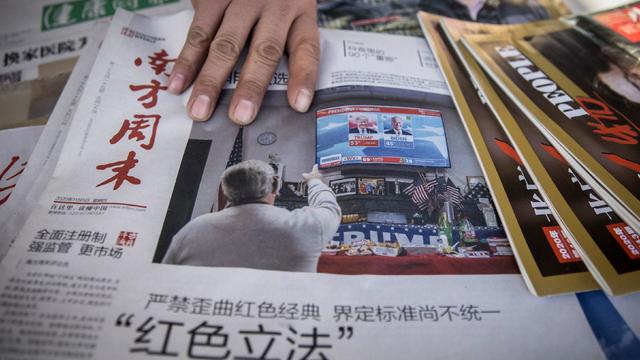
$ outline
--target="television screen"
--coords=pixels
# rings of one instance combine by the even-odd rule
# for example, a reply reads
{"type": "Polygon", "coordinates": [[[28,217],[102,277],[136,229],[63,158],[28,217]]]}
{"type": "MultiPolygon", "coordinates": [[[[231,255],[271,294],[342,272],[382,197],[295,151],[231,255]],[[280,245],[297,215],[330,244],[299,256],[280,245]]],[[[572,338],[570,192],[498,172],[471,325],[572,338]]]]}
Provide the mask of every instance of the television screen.
{"type": "Polygon", "coordinates": [[[320,168],[327,168],[351,164],[390,164],[423,167],[450,167],[449,155],[441,112],[434,110],[417,108],[357,105],[359,106],[344,106],[325,109],[317,111],[316,160],[320,168]]]}

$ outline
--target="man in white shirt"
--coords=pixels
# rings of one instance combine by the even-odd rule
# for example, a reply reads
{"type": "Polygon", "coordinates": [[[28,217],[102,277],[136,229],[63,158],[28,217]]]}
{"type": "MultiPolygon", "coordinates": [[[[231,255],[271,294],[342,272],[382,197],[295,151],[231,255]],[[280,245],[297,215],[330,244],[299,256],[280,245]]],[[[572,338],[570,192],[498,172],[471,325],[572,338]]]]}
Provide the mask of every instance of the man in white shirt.
{"type": "Polygon", "coordinates": [[[162,263],[202,266],[235,267],[243,267],[272,270],[315,272],[321,250],[335,235],[341,219],[341,210],[331,189],[323,183],[321,175],[315,165],[310,173],[302,175],[308,187],[308,200],[309,206],[291,211],[273,206],[280,182],[270,165],[259,160],[249,160],[228,168],[222,176],[222,189],[231,205],[219,212],[203,215],[191,221],[175,235],[162,263]]]}

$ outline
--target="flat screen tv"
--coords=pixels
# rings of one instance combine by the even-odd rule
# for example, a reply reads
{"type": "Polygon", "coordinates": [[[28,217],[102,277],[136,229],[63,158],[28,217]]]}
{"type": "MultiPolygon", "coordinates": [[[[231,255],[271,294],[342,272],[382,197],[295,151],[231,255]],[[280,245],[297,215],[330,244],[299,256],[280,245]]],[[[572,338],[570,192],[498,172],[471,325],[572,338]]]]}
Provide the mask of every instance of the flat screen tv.
{"type": "Polygon", "coordinates": [[[445,130],[441,113],[436,110],[417,108],[370,105],[355,105],[322,109],[317,112],[316,137],[316,161],[321,169],[350,165],[393,165],[409,167],[450,167],[450,162],[445,130]]]}

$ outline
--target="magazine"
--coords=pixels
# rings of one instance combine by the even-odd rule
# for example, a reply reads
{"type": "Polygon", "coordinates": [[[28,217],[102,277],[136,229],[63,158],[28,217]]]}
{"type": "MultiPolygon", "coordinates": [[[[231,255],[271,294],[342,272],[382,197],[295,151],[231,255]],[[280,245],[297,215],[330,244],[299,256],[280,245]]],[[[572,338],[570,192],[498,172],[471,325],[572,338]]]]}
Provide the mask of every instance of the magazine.
{"type": "MultiPolygon", "coordinates": [[[[537,152],[541,161],[546,162],[548,168],[553,169],[553,156],[544,156],[545,150],[540,144],[546,138],[550,142],[546,145],[555,145],[556,158],[565,159],[571,166],[576,182],[583,183],[582,190],[589,192],[593,191],[593,198],[586,205],[594,209],[590,212],[577,210],[576,205],[577,198],[572,198],[569,204],[569,194],[566,190],[561,193],[560,189],[562,184],[559,172],[556,176],[555,186],[550,182],[542,186],[549,197],[550,203],[559,214],[576,240],[576,244],[585,261],[596,278],[604,288],[614,293],[633,291],[637,282],[637,271],[635,267],[640,264],[635,258],[635,246],[632,239],[637,235],[637,222],[624,205],[608,197],[608,193],[599,187],[600,183],[589,177],[596,172],[588,163],[581,163],[576,160],[571,164],[570,155],[563,150],[568,146],[573,146],[561,140],[553,133],[548,132],[545,127],[538,123],[538,118],[533,118],[532,123],[540,125],[537,127],[545,134],[535,141],[532,137],[532,130],[526,130],[529,141],[536,145],[525,150],[526,146],[525,140],[519,141],[520,150],[537,152]],[[607,211],[615,212],[617,216],[609,218],[611,214],[605,217],[595,216],[588,220],[589,214],[598,215],[598,204],[607,204],[607,211]],[[591,228],[591,237],[583,231],[587,228],[591,228]],[[604,221],[598,223],[598,218],[604,221]],[[585,167],[593,172],[587,171],[585,167]]],[[[601,97],[600,100],[591,100],[585,96],[577,96],[575,101],[562,90],[558,90],[557,95],[562,96],[557,98],[553,109],[545,108],[551,116],[558,120],[557,127],[553,131],[564,131],[581,129],[591,134],[591,127],[596,127],[593,134],[599,143],[586,141],[581,137],[579,141],[580,147],[588,145],[592,154],[597,154],[602,163],[617,171],[616,176],[622,175],[618,178],[634,191],[638,189],[632,185],[634,175],[637,183],[637,176],[628,166],[624,167],[614,159],[623,159],[615,153],[604,151],[616,151],[627,148],[629,146],[633,147],[633,143],[620,143],[614,133],[603,134],[601,129],[595,125],[606,124],[592,122],[602,120],[605,115],[593,106],[607,106],[609,100],[601,97]],[[573,121],[566,122],[558,116],[564,116],[566,120],[574,117],[573,121]],[[584,119],[583,122],[576,122],[576,119],[584,119]],[[618,146],[608,146],[608,142],[618,146]]],[[[533,81],[538,81],[535,85],[539,85],[540,81],[550,81],[542,71],[536,71],[540,78],[527,77],[533,81]]],[[[546,23],[536,28],[543,32],[557,26],[563,26],[558,23],[546,23]]],[[[522,80],[519,85],[524,87],[526,75],[523,69],[516,82],[522,80]]],[[[517,28],[513,30],[515,34],[525,31],[536,31],[534,26],[529,26],[528,30],[517,28]]],[[[540,166],[533,174],[537,176],[544,176],[545,172],[540,166]]],[[[574,145],[579,144],[576,137],[568,137],[565,141],[570,141],[574,145]]],[[[513,125],[506,125],[512,135],[518,132],[513,125]]],[[[529,121],[520,121],[523,131],[529,125],[529,121]]],[[[557,72],[553,72],[554,80],[563,77],[557,72]]],[[[535,93],[530,92],[531,100],[538,100],[535,93]]],[[[616,115],[625,120],[625,113],[621,112],[616,115]]],[[[528,164],[534,166],[536,162],[529,158],[528,164]]],[[[571,91],[582,91],[574,85],[571,91]]],[[[565,29],[561,33],[565,33],[576,30],[565,29]]],[[[633,105],[627,108],[627,113],[633,110],[633,105]]],[[[616,117],[607,117],[607,121],[613,121],[616,117]]],[[[552,105],[554,101],[548,100],[547,105],[552,105]]],[[[498,49],[499,45],[494,44],[493,49],[498,49]]],[[[516,101],[513,91],[510,96],[516,101]]],[[[541,109],[538,115],[545,116],[541,109]]],[[[524,140],[524,135],[520,133],[520,138],[524,140]]],[[[522,107],[523,111],[528,112],[527,108],[522,107]]],[[[596,91],[595,96],[601,96],[596,91]]],[[[627,152],[620,155],[627,156],[627,152]]],[[[468,40],[474,37],[469,35],[468,40]]],[[[615,100],[621,100],[618,96],[615,100]]],[[[613,176],[609,172],[607,176],[613,176]]],[[[612,181],[618,181],[617,177],[612,181]]],[[[543,95],[541,89],[539,94],[543,95]]],[[[543,103],[538,101],[538,105],[543,103]]]]}
{"type": "MultiPolygon", "coordinates": [[[[607,254],[616,268],[623,274],[633,272],[633,261],[626,256],[632,249],[617,235],[629,226],[624,223],[608,204],[601,199],[584,180],[579,177],[557,150],[547,143],[546,139],[518,108],[514,106],[502,92],[490,83],[489,79],[485,76],[469,55],[467,63],[480,87],[489,101],[492,109],[512,138],[527,167],[532,169],[533,178],[541,179],[541,189],[550,199],[551,208],[558,208],[558,202],[567,210],[558,211],[559,217],[567,226],[569,232],[578,244],[578,248],[581,252],[583,239],[598,243],[603,252],[607,254]],[[576,229],[575,220],[579,223],[576,229]]],[[[637,282],[629,279],[620,286],[620,278],[602,279],[594,265],[589,263],[591,259],[590,254],[583,255],[602,287],[610,293],[618,294],[625,291],[633,291],[637,282]]],[[[490,33],[495,31],[487,28],[481,29],[473,24],[464,24],[448,19],[445,27],[449,33],[456,33],[460,36],[460,29],[467,28],[467,35],[474,26],[478,32],[490,33]]]]}
{"type": "MultiPolygon", "coordinates": [[[[514,49],[519,53],[536,59],[542,65],[533,67],[547,78],[551,77],[559,83],[568,100],[562,103],[557,100],[557,106],[533,92],[529,91],[530,98],[525,99],[523,91],[532,89],[525,78],[513,76],[512,81],[518,82],[518,87],[506,88],[507,75],[516,70],[507,66],[507,53],[502,57],[494,50],[490,50],[495,63],[488,61],[488,57],[478,56],[478,60],[492,76],[502,78],[495,81],[513,98],[516,104],[526,103],[539,109],[535,111],[533,107],[527,107],[543,131],[551,139],[557,139],[559,151],[564,152],[568,161],[575,161],[576,170],[582,172],[592,186],[600,186],[599,193],[613,197],[609,203],[622,205],[617,211],[633,228],[638,228],[639,203],[637,182],[638,178],[634,165],[637,161],[638,145],[633,117],[636,107],[634,98],[638,90],[626,80],[620,80],[627,68],[621,68],[626,62],[625,57],[610,59],[600,51],[598,47],[582,33],[563,23],[551,22],[536,29],[524,27],[514,33],[514,39],[526,33],[531,34],[529,40],[508,40],[510,47],[516,41],[524,50],[514,49]],[[582,62],[582,68],[573,62],[580,58],[576,54],[584,56],[601,56],[590,62],[582,62]],[[609,127],[602,116],[608,116],[607,121],[623,122],[609,127]],[[581,143],[589,146],[580,145],[573,138],[582,133],[581,143]],[[570,125],[572,137],[567,133],[570,125]],[[591,139],[587,144],[585,139],[591,139]]],[[[481,35],[467,38],[473,51],[479,54],[489,54],[481,51],[479,45],[473,45],[483,40],[481,35]]],[[[481,45],[489,50],[495,44],[488,44],[489,40],[481,45]]],[[[496,43],[504,40],[496,39],[496,43]]]]}
{"type": "Polygon", "coordinates": [[[527,1],[511,0],[498,2],[494,1],[487,1],[476,3],[460,1],[397,0],[380,0],[373,2],[365,0],[319,0],[318,5],[318,22],[320,26],[328,28],[390,33],[417,36],[422,36],[420,25],[415,13],[422,11],[463,20],[485,23],[502,24],[519,23],[549,19],[566,15],[570,12],[561,0],[535,0],[527,1]]]}
{"type": "MultiPolygon", "coordinates": [[[[564,228],[556,219],[537,183],[530,174],[499,122],[486,103],[486,89],[477,86],[478,78],[465,71],[465,66],[470,69],[474,64],[457,44],[462,32],[476,33],[491,26],[475,24],[447,19],[447,26],[440,26],[440,17],[421,12],[419,16],[426,35],[444,73],[478,157],[481,162],[490,186],[497,199],[497,206],[515,252],[521,270],[533,294],[546,295],[591,289],[597,287],[572,245],[573,241],[564,228]]],[[[501,32],[505,27],[497,27],[501,32]]]]}
{"type": "MultiPolygon", "coordinates": [[[[618,316],[626,334],[634,336],[626,322],[629,299],[614,305],[599,293],[539,299],[530,295],[518,274],[503,271],[515,262],[505,241],[494,241],[495,250],[474,249],[490,231],[502,231],[488,211],[492,201],[471,200],[470,204],[482,203],[484,226],[463,227],[464,253],[449,243],[448,212],[459,198],[456,189],[465,180],[482,195],[482,174],[464,133],[443,80],[425,43],[419,39],[344,32],[323,32],[323,53],[332,56],[320,73],[339,86],[320,89],[313,111],[302,116],[289,109],[281,89],[269,91],[263,112],[253,125],[241,131],[225,117],[229,94],[208,123],[195,124],[183,113],[186,96],[178,97],[161,93],[145,97],[136,86],[164,78],[145,60],[165,50],[168,68],[183,42],[191,14],[152,18],[118,11],[100,49],[76,109],[50,181],[10,251],[1,264],[3,332],[8,335],[0,350],[13,357],[48,358],[91,357],[95,358],[210,357],[346,358],[443,356],[481,351],[480,358],[494,358],[517,352],[524,358],[539,358],[551,352],[570,358],[592,358],[604,355],[585,312],[586,304],[597,303],[618,316]],[[376,151],[394,151],[377,157],[415,158],[407,151],[431,142],[419,159],[445,166],[424,175],[409,166],[414,182],[445,178],[444,191],[429,192],[442,209],[433,211],[442,222],[430,251],[442,249],[441,259],[427,255],[431,266],[455,271],[456,276],[351,276],[235,268],[159,264],[162,233],[178,230],[187,219],[218,209],[219,175],[231,159],[269,159],[289,192],[280,194],[279,206],[298,206],[305,193],[297,174],[309,170],[320,153],[312,145],[327,128],[321,119],[341,122],[340,136],[327,138],[349,144],[349,114],[357,128],[357,116],[367,115],[365,130],[379,130],[376,151]],[[125,121],[138,114],[157,115],[158,126],[142,129],[144,139],[117,136],[125,121]],[[448,341],[466,330],[489,333],[501,346],[486,346],[486,337],[472,337],[451,347],[448,341]],[[384,51],[384,58],[400,54],[392,61],[358,57],[360,46],[384,51]],[[407,84],[398,82],[411,67],[425,67],[407,84]],[[398,352],[399,334],[409,346],[398,352]],[[357,42],[354,52],[343,50],[350,42],[357,42]],[[466,268],[475,268],[475,274],[464,273],[466,268]],[[407,47],[413,56],[401,56],[407,47]],[[428,135],[419,131],[430,126],[428,135]],[[425,338],[424,329],[434,332],[425,338]]],[[[358,239],[393,223],[378,233],[379,243],[420,243],[420,237],[408,233],[428,226],[399,223],[401,211],[372,209],[365,220],[348,224],[352,217],[341,220],[348,229],[336,237],[337,242],[357,244],[353,252],[368,250],[382,255],[342,256],[357,262],[378,258],[387,266],[403,258],[394,254],[396,246],[376,246],[358,239]],[[395,228],[408,232],[397,237],[395,228]]],[[[405,176],[396,164],[381,162],[370,164],[347,164],[327,167],[324,174],[346,202],[354,191],[375,206],[390,193],[419,210],[419,203],[396,193],[396,181],[388,178],[405,176]],[[335,174],[342,166],[371,166],[366,173],[335,174]]],[[[342,255],[326,255],[337,260],[342,255]]]]}
{"type": "Polygon", "coordinates": [[[638,24],[637,15],[640,10],[639,2],[631,3],[612,9],[590,14],[578,16],[576,25],[580,28],[593,33],[600,39],[603,47],[609,47],[608,51],[617,51],[609,46],[614,45],[633,56],[636,60],[640,59],[640,52],[637,45],[640,41],[640,28],[638,24]]]}

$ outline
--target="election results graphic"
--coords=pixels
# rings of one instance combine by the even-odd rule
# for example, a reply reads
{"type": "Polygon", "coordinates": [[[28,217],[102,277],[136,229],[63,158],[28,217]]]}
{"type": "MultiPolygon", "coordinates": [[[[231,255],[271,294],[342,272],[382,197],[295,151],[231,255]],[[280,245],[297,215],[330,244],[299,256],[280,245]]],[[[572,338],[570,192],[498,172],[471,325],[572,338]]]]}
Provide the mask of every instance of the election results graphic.
{"type": "Polygon", "coordinates": [[[355,106],[344,106],[325,109],[317,111],[316,160],[321,168],[327,168],[352,164],[376,164],[427,167],[450,167],[450,163],[445,130],[441,113],[435,110],[415,108],[359,105],[355,106]]]}

